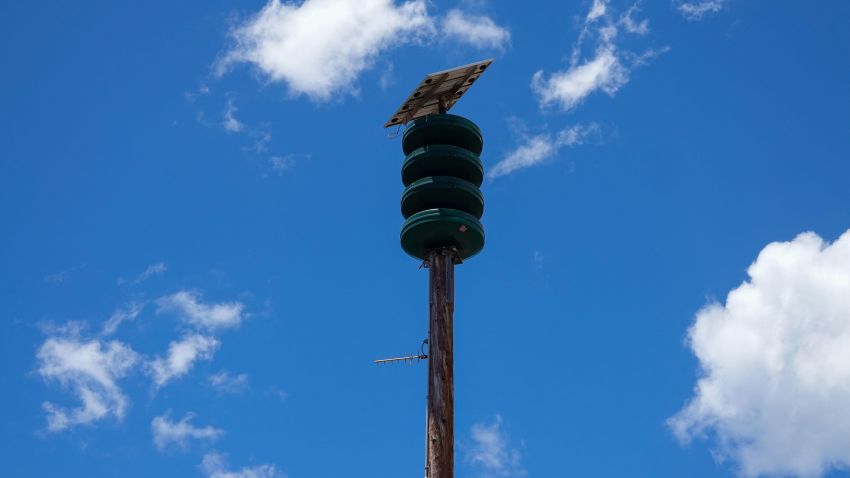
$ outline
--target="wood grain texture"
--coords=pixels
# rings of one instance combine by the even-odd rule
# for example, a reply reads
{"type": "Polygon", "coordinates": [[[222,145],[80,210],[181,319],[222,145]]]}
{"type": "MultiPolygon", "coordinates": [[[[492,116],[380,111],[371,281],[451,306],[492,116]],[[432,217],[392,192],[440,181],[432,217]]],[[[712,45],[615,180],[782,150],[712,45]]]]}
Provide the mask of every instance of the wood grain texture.
{"type": "Polygon", "coordinates": [[[454,464],[454,424],[453,417],[454,398],[453,375],[453,322],[454,300],[454,268],[456,253],[450,250],[438,250],[430,253],[428,257],[429,279],[429,369],[427,428],[427,478],[453,478],[454,464]]]}

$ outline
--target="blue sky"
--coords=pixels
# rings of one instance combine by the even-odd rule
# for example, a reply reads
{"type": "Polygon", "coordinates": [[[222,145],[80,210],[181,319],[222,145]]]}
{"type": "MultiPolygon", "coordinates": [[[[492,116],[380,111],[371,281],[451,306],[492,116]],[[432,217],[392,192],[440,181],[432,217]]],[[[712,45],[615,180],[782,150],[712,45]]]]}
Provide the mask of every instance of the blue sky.
{"type": "Polygon", "coordinates": [[[5,2],[0,8],[4,103],[1,113],[0,209],[5,227],[0,244],[1,476],[191,476],[217,478],[393,476],[422,473],[426,365],[375,368],[373,359],[414,352],[427,333],[427,274],[398,247],[401,141],[381,126],[424,74],[491,57],[494,65],[452,111],[479,123],[485,136],[486,249],[457,269],[455,330],[457,469],[458,477],[587,477],[850,476],[850,235],[848,231],[850,132],[850,4],[727,0],[517,2],[416,0],[309,0],[303,3],[213,2],[5,2]]]}

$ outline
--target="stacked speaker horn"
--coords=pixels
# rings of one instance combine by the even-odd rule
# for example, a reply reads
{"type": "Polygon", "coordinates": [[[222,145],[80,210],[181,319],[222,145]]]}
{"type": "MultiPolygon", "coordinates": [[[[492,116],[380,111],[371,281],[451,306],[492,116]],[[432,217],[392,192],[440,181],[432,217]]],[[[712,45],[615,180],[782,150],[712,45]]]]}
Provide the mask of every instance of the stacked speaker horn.
{"type": "Polygon", "coordinates": [[[402,143],[406,158],[402,167],[402,181],[405,187],[401,202],[401,212],[405,219],[400,236],[402,249],[413,257],[424,259],[429,251],[446,248],[454,248],[462,260],[479,253],[484,245],[484,230],[480,220],[484,210],[484,200],[479,188],[483,181],[483,166],[479,157],[483,148],[483,139],[480,129],[472,122],[462,117],[448,114],[435,114],[418,118],[411,122],[404,133],[402,143]]]}

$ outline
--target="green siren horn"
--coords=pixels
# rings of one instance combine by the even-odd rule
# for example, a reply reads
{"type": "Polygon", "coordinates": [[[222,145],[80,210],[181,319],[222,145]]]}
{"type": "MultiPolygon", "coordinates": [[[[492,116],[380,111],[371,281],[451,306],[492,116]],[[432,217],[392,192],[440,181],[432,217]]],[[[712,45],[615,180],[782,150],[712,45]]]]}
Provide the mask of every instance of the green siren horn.
{"type": "Polygon", "coordinates": [[[400,241],[404,251],[415,258],[424,259],[430,251],[447,248],[453,248],[461,259],[472,257],[484,248],[484,228],[479,220],[484,213],[484,200],[479,188],[483,181],[484,173],[480,155],[483,149],[483,136],[478,126],[468,119],[446,113],[468,90],[491,64],[491,59],[468,65],[427,75],[407,99],[390,118],[385,127],[407,125],[402,138],[402,148],[406,157],[402,167],[402,182],[405,187],[401,202],[401,211],[405,221],[401,229],[400,241]]]}

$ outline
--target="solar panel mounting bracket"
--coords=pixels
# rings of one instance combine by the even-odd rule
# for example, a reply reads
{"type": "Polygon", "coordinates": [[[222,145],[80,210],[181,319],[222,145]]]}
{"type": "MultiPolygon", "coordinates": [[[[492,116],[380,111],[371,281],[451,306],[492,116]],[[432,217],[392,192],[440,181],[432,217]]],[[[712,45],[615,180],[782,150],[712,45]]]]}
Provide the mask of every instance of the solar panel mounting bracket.
{"type": "Polygon", "coordinates": [[[451,109],[455,104],[489,67],[494,59],[488,59],[482,61],[430,74],[425,77],[390,118],[383,127],[403,125],[414,119],[433,114],[444,113],[451,109]]]}

